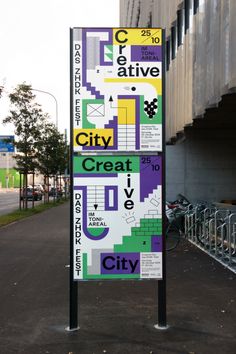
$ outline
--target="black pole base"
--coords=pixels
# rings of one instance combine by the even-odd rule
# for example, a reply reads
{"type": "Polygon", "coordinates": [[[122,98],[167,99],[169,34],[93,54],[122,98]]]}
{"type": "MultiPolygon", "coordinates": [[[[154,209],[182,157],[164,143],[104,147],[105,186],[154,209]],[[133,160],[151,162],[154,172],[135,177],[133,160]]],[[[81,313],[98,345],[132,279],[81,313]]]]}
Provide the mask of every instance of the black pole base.
{"type": "Polygon", "coordinates": [[[65,331],[70,332],[74,332],[79,330],[80,328],[81,327],[74,328],[70,328],[69,326],[65,328],[65,331]]]}
{"type": "Polygon", "coordinates": [[[170,328],[168,325],[164,326],[161,326],[157,324],[153,326],[155,327],[154,328],[158,330],[166,330],[170,328]]]}

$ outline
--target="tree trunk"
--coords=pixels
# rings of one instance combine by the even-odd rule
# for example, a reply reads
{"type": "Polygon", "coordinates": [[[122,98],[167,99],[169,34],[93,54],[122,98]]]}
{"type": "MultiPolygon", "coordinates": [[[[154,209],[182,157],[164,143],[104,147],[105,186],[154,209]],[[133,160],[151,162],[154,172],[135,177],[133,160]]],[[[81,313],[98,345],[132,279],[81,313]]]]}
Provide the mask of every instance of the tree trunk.
{"type": "Polygon", "coordinates": [[[26,173],[25,176],[25,190],[26,194],[25,203],[25,208],[27,211],[28,207],[28,195],[27,191],[28,179],[28,173],[26,173]]]}
{"type": "Polygon", "coordinates": [[[19,208],[21,211],[22,207],[21,209],[22,202],[21,204],[22,190],[22,174],[20,171],[20,183],[19,198],[19,208]]]}
{"type": "Polygon", "coordinates": [[[54,190],[53,197],[53,201],[55,204],[55,197],[57,196],[56,183],[55,176],[53,176],[53,186],[54,190]]]}
{"type": "Polygon", "coordinates": [[[35,174],[33,170],[33,188],[32,201],[32,208],[34,208],[34,192],[35,178],[35,174]]]}

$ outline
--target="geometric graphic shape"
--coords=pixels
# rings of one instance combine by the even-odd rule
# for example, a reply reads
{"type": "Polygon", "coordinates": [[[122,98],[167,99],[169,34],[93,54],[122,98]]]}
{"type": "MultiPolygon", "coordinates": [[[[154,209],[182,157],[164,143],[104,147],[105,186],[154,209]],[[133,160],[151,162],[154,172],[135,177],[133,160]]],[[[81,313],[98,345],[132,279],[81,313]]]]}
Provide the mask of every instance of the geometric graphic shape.
{"type": "Polygon", "coordinates": [[[162,161],[160,156],[102,155],[84,155],[73,157],[74,187],[73,200],[74,222],[74,256],[75,262],[73,272],[75,280],[104,279],[146,279],[151,278],[162,279],[162,265],[159,261],[160,257],[155,257],[156,253],[162,253],[162,205],[161,201],[162,195],[161,177],[162,171],[162,161]]]}
{"type": "Polygon", "coordinates": [[[74,129],[74,146],[82,146],[87,147],[85,146],[91,147],[95,146],[104,147],[106,148],[113,145],[114,138],[113,137],[114,132],[113,129],[96,129],[91,128],[87,129],[74,129]]]}
{"type": "Polygon", "coordinates": [[[135,109],[136,103],[134,99],[118,99],[118,124],[125,125],[131,124],[135,124],[135,120],[136,114],[135,109]]]}
{"type": "Polygon", "coordinates": [[[140,272],[140,254],[138,253],[101,253],[101,274],[118,274],[122,275],[127,274],[139,274],[140,272]]]}
{"type": "Polygon", "coordinates": [[[128,45],[133,45],[150,46],[152,47],[158,45],[162,45],[162,29],[158,28],[150,28],[146,29],[136,28],[131,29],[129,28],[124,28],[120,29],[117,28],[113,29],[113,44],[118,45],[122,43],[128,45]]]}
{"type": "Polygon", "coordinates": [[[106,60],[107,58],[110,59],[111,62],[113,58],[113,54],[111,53],[107,53],[105,54],[106,56],[106,60]]]}
{"type": "Polygon", "coordinates": [[[87,140],[75,141],[73,146],[74,152],[120,152],[143,152],[162,151],[162,74],[163,62],[162,53],[163,49],[162,40],[162,29],[154,28],[148,30],[131,28],[124,29],[106,28],[74,28],[72,38],[72,94],[73,100],[72,113],[74,130],[89,129],[91,134],[87,140]],[[101,144],[102,138],[110,135],[106,132],[112,126],[114,138],[107,143],[101,144]],[[102,134],[95,137],[98,129],[102,134]]]}
{"type": "Polygon", "coordinates": [[[158,100],[159,99],[155,98],[150,102],[146,101],[144,101],[144,111],[151,120],[157,113],[158,106],[157,104],[158,100]]]}
{"type": "Polygon", "coordinates": [[[162,252],[162,237],[154,236],[152,236],[151,241],[151,248],[152,252],[162,252]]]}
{"type": "Polygon", "coordinates": [[[117,210],[118,208],[118,190],[117,186],[106,186],[105,189],[105,210],[117,210]]]}
{"type": "Polygon", "coordinates": [[[104,117],[105,113],[104,112],[104,104],[87,104],[87,117],[104,117]]]}
{"type": "Polygon", "coordinates": [[[161,61],[162,59],[162,57],[161,46],[142,46],[135,45],[131,46],[131,61],[138,62],[152,62],[161,61]]]}

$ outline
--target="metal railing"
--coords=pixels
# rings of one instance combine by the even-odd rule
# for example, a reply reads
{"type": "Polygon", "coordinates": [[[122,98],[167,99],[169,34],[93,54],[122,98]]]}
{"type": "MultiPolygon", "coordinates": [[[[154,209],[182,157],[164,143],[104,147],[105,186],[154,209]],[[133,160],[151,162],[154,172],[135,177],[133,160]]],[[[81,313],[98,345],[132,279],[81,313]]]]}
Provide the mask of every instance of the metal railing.
{"type": "Polygon", "coordinates": [[[199,205],[194,206],[189,206],[189,207],[185,215],[185,234],[188,240],[202,249],[211,256],[236,273],[236,212],[233,212],[227,209],[218,209],[215,207],[205,207],[204,209],[199,205]]]}

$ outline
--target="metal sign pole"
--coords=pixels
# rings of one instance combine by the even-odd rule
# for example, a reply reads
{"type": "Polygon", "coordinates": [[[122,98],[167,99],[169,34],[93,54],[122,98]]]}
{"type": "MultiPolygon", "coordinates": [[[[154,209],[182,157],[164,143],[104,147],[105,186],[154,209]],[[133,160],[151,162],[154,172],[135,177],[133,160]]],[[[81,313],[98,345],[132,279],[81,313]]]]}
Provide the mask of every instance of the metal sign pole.
{"type": "Polygon", "coordinates": [[[73,67],[72,63],[73,59],[73,32],[70,28],[70,58],[71,62],[70,67],[70,265],[69,288],[69,293],[70,291],[69,300],[70,300],[69,305],[69,331],[73,331],[78,329],[78,284],[74,281],[73,276],[73,266],[74,262],[73,245],[74,239],[73,241],[74,236],[73,231],[73,157],[74,153],[73,148],[73,83],[72,79],[73,75],[73,67]]]}
{"type": "MultiPolygon", "coordinates": [[[[162,257],[162,264],[163,276],[162,280],[158,280],[158,325],[155,326],[155,328],[160,329],[166,329],[168,328],[167,324],[166,311],[166,243],[165,210],[165,201],[166,197],[165,178],[165,147],[163,151],[162,168],[163,187],[162,194],[162,224],[163,236],[162,240],[163,244],[162,257]]],[[[163,117],[165,112],[166,111],[163,111],[163,117]]],[[[164,98],[163,101],[165,100],[164,98]]]]}
{"type": "Polygon", "coordinates": [[[168,329],[167,323],[166,312],[166,229],[165,212],[166,190],[166,146],[165,148],[166,140],[165,135],[166,123],[166,119],[165,102],[166,98],[165,91],[165,76],[166,72],[165,59],[165,29],[162,32],[162,88],[163,92],[162,113],[162,187],[163,185],[162,194],[162,240],[163,244],[162,255],[162,262],[163,276],[162,280],[158,280],[158,323],[154,328],[161,329],[168,329]]]}

